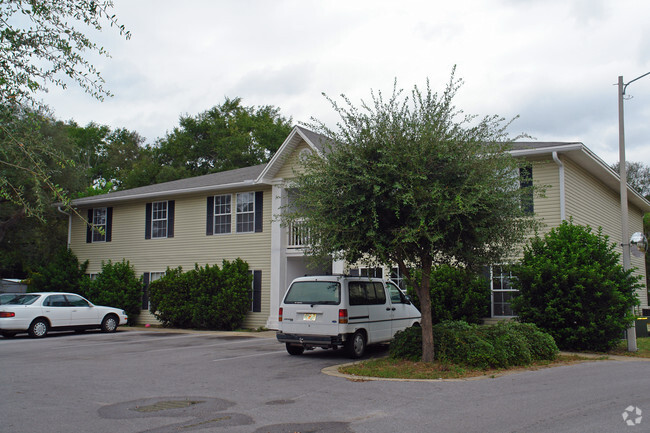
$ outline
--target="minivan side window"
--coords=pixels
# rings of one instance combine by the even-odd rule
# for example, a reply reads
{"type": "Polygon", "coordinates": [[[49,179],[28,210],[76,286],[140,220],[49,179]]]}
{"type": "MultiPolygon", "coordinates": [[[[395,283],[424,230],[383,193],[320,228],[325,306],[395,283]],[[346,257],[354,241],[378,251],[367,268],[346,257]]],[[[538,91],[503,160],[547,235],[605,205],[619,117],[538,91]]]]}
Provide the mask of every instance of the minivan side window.
{"type": "Polygon", "coordinates": [[[349,301],[351,306],[356,305],[371,305],[386,304],[386,299],[383,283],[377,282],[355,281],[351,281],[348,283],[349,295],[349,301]]]}
{"type": "Polygon", "coordinates": [[[403,294],[399,288],[395,285],[389,282],[387,285],[391,300],[391,303],[395,304],[398,303],[405,303],[405,299],[403,294]]]}

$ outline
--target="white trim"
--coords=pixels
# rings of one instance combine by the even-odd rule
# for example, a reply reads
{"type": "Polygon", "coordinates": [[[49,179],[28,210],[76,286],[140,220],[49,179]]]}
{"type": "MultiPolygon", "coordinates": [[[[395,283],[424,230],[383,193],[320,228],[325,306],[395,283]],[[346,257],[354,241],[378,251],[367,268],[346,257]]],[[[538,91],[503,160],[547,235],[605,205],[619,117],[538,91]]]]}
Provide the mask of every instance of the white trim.
{"type": "Polygon", "coordinates": [[[561,221],[566,221],[566,210],[565,187],[565,174],[564,165],[559,158],[557,153],[555,150],[552,154],[554,160],[559,167],[559,183],[560,205],[560,213],[561,221]]]}
{"type": "Polygon", "coordinates": [[[77,207],[89,205],[128,201],[146,199],[144,198],[168,197],[190,193],[209,191],[214,191],[216,192],[229,189],[234,189],[244,187],[254,186],[257,183],[253,180],[249,180],[240,182],[221,185],[211,185],[199,187],[160,191],[116,197],[107,197],[93,201],[91,196],[87,199],[77,199],[72,201],[72,205],[77,207]]]}
{"type": "MultiPolygon", "coordinates": [[[[275,165],[279,163],[283,163],[286,156],[287,149],[289,148],[292,150],[296,147],[292,143],[296,134],[311,148],[319,155],[322,156],[322,152],[314,145],[298,127],[294,127],[288,137],[287,137],[255,181],[257,183],[263,183],[265,178],[273,171],[276,172],[275,165]]],[[[275,182],[277,178],[273,178],[270,182],[275,182]]]]}

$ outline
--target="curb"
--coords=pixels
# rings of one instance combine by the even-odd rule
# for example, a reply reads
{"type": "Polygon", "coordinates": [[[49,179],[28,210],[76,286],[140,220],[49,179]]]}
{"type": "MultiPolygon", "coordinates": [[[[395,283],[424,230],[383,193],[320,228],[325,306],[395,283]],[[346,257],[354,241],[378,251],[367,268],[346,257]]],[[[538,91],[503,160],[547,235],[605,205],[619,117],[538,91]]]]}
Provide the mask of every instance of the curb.
{"type": "Polygon", "coordinates": [[[202,334],[209,335],[232,336],[244,337],[263,338],[275,338],[276,332],[275,330],[260,331],[220,331],[206,330],[184,329],[173,328],[155,327],[133,326],[120,326],[117,331],[138,332],[168,333],[187,334],[202,334]]]}

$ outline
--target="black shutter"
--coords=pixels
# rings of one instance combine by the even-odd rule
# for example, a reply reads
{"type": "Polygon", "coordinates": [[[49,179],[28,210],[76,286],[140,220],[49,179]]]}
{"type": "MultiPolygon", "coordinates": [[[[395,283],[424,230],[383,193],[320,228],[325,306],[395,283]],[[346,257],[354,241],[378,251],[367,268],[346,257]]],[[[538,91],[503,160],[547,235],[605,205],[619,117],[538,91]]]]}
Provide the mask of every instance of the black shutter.
{"type": "Polygon", "coordinates": [[[253,297],[252,301],[253,307],[253,312],[261,312],[261,300],[262,270],[254,270],[253,273],[253,297]]]}
{"type": "Polygon", "coordinates": [[[255,217],[254,215],[255,221],[254,220],[255,227],[255,232],[263,232],[263,192],[259,191],[255,193],[255,217]]]}
{"type": "Polygon", "coordinates": [[[151,233],[152,211],[152,203],[146,203],[145,218],[145,239],[151,239],[151,233]]]}
{"type": "Polygon", "coordinates": [[[93,210],[94,209],[90,208],[87,213],[87,228],[86,239],[86,243],[92,243],[93,229],[92,231],[93,215],[93,210]]]}
{"type": "Polygon", "coordinates": [[[206,235],[214,235],[214,196],[208,196],[207,198],[207,202],[206,225],[206,235]]]}
{"type": "Polygon", "coordinates": [[[150,273],[149,272],[145,272],[144,274],[143,272],[143,289],[142,298],[141,309],[144,310],[148,310],[149,306],[148,290],[149,288],[150,273]]]}
{"type": "Polygon", "coordinates": [[[175,205],[175,201],[173,200],[169,200],[168,202],[167,215],[168,220],[167,223],[167,237],[169,238],[173,238],[174,236],[174,223],[175,205]]]}
{"type": "Polygon", "coordinates": [[[113,208],[111,207],[107,207],[106,216],[105,240],[107,242],[111,242],[112,236],[112,226],[113,212],[113,208]]]}

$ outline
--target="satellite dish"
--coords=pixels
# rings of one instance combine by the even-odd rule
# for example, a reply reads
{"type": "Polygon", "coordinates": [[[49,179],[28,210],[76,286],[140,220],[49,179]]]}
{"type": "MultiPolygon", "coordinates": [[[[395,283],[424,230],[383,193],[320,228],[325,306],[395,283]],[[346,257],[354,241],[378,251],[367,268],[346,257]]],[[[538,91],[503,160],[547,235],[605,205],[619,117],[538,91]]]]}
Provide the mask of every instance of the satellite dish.
{"type": "Polygon", "coordinates": [[[643,257],[648,250],[648,241],[645,235],[640,232],[636,232],[631,236],[630,243],[630,248],[631,254],[635,257],[643,257]]]}

